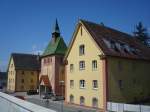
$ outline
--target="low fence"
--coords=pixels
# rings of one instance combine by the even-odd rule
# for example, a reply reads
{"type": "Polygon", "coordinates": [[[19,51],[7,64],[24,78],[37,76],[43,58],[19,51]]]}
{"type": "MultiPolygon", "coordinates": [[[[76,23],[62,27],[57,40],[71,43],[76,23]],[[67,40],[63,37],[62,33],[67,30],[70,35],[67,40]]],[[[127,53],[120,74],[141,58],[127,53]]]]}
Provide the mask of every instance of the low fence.
{"type": "Polygon", "coordinates": [[[107,105],[107,109],[108,111],[121,112],[150,112],[150,106],[140,105],[126,104],[122,103],[108,102],[107,105]]]}
{"type": "Polygon", "coordinates": [[[28,102],[17,98],[4,93],[0,92],[0,112],[56,112],[56,111],[48,109],[44,107],[28,102]]]}

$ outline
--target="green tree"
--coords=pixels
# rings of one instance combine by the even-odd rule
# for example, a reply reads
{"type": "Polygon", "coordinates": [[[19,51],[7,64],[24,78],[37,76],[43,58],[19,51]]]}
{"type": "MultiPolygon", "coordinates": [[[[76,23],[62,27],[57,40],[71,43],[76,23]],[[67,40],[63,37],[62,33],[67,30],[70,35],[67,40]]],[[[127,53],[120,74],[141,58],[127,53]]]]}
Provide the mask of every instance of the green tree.
{"type": "Polygon", "coordinates": [[[132,33],[134,33],[134,37],[135,37],[143,43],[144,45],[149,46],[150,43],[149,42],[150,40],[148,39],[150,39],[148,35],[147,29],[143,26],[142,22],[139,22],[136,26],[136,30],[135,28],[136,31],[132,33]]]}

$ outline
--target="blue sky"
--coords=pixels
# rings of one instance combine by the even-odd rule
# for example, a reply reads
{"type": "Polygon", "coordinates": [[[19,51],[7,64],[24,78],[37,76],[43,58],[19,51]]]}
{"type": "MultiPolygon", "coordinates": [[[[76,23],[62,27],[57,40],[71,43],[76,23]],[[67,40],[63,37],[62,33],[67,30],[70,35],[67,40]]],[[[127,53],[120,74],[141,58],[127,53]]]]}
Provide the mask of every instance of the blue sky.
{"type": "Polygon", "coordinates": [[[56,18],[57,18],[60,26],[61,34],[66,42],[67,44],[71,38],[76,24],[79,19],[84,19],[95,22],[99,23],[103,22],[105,25],[131,34],[134,30],[135,23],[142,21],[145,26],[150,30],[150,0],[0,0],[0,68],[2,71],[6,70],[10,55],[12,52],[31,53],[38,51],[42,51],[46,46],[50,40],[52,28],[56,18]]]}

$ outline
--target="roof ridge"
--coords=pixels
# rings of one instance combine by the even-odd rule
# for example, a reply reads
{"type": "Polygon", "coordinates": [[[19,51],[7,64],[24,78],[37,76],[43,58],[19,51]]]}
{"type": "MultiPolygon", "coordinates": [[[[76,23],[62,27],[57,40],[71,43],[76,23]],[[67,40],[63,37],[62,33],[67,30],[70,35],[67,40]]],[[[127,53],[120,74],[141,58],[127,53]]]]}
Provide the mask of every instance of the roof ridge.
{"type": "Polygon", "coordinates": [[[22,55],[35,56],[39,56],[35,54],[23,53],[11,53],[11,55],[22,55]]]}

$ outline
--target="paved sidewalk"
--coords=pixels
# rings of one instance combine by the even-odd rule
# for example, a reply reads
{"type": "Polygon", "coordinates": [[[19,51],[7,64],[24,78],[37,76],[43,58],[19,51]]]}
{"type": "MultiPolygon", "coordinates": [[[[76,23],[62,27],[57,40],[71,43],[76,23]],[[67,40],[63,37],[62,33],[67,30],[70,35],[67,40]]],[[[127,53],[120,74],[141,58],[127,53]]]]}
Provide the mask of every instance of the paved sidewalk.
{"type": "Polygon", "coordinates": [[[74,105],[68,104],[66,104],[62,101],[53,101],[50,99],[47,100],[45,99],[40,98],[40,95],[27,95],[26,92],[17,92],[13,94],[10,95],[16,96],[17,95],[24,96],[27,101],[37,104],[37,105],[44,106],[44,107],[52,109],[58,112],[99,112],[98,110],[84,107],[74,105]]]}

